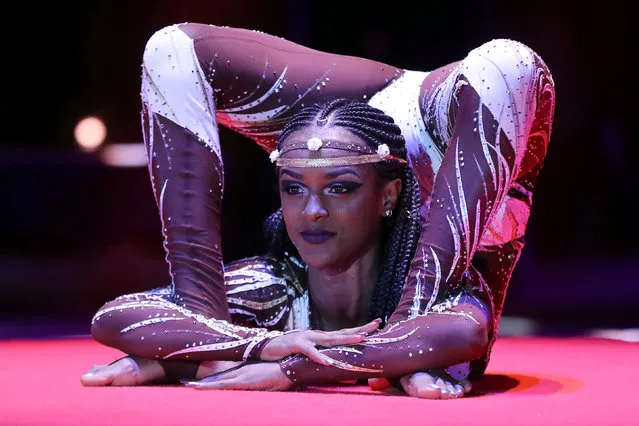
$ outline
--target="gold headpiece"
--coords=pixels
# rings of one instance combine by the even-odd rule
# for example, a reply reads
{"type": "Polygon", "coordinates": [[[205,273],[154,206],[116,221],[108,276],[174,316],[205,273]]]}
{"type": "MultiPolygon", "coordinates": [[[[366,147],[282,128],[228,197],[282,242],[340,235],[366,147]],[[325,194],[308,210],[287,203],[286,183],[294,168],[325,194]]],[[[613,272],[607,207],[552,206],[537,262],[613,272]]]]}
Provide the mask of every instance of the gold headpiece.
{"type": "Polygon", "coordinates": [[[379,145],[376,151],[368,147],[357,144],[348,144],[332,141],[327,141],[324,147],[344,150],[358,153],[363,155],[336,157],[312,158],[281,158],[281,155],[287,152],[295,150],[307,149],[311,151],[318,151],[324,144],[322,140],[318,137],[314,137],[309,139],[306,143],[298,143],[288,144],[280,153],[277,149],[271,152],[269,157],[272,162],[281,167],[295,167],[299,168],[318,167],[335,167],[373,163],[388,160],[393,160],[402,163],[406,163],[406,160],[391,155],[388,146],[384,144],[379,145]]]}

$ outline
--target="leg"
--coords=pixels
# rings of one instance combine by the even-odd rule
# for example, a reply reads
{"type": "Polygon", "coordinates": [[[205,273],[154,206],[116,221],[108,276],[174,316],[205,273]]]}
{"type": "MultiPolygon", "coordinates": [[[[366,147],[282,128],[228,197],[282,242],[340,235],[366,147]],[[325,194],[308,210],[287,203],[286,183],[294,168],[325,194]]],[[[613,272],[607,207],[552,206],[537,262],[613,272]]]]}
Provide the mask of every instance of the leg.
{"type": "MultiPolygon", "coordinates": [[[[452,392],[450,383],[455,383],[455,379],[477,378],[485,371],[497,333],[506,294],[512,273],[519,259],[524,246],[525,234],[532,203],[533,191],[546,154],[553,119],[554,99],[554,88],[547,69],[540,59],[536,57],[540,71],[537,82],[536,93],[536,108],[526,144],[522,146],[522,161],[513,183],[504,200],[496,209],[488,223],[468,269],[469,284],[482,289],[493,314],[493,323],[489,330],[489,342],[486,353],[482,358],[471,362],[466,370],[473,373],[469,376],[457,375],[448,379],[448,385],[444,386],[440,377],[442,371],[433,370],[408,376],[402,377],[402,385],[407,392],[412,393],[406,388],[413,388],[413,395],[428,398],[441,398],[447,389],[450,396],[452,392]]],[[[470,390],[470,382],[465,381],[453,386],[458,393],[462,384],[466,393],[470,390]]],[[[444,371],[455,371],[455,366],[444,371]]]]}
{"type": "Polygon", "coordinates": [[[223,190],[223,168],[217,125],[218,120],[229,127],[252,138],[267,148],[273,143],[286,118],[305,103],[317,102],[333,96],[368,97],[388,84],[402,71],[381,63],[319,52],[258,32],[185,23],[160,30],[148,41],[144,54],[142,79],[143,127],[152,185],[160,215],[171,279],[170,289],[166,293],[141,295],[135,300],[117,300],[106,306],[96,316],[92,330],[96,340],[131,354],[148,359],[193,358],[235,359],[247,353],[265,334],[264,330],[253,331],[231,325],[228,302],[225,296],[219,222],[223,190]],[[197,342],[208,347],[210,351],[194,350],[197,342]],[[188,333],[182,333],[184,320],[191,322],[188,333]],[[191,338],[192,333],[201,334],[202,340],[191,338]],[[171,333],[170,342],[159,337],[171,333]]]}
{"type": "MultiPolygon", "coordinates": [[[[168,80],[172,74],[179,74],[180,84],[185,85],[189,78],[198,91],[206,90],[209,104],[206,109],[207,119],[216,116],[220,123],[254,140],[269,152],[274,148],[278,132],[288,118],[304,106],[336,97],[367,99],[386,86],[404,72],[390,65],[366,59],[317,51],[268,34],[244,29],[190,23],[167,27],[157,32],[150,40],[145,52],[145,75],[150,80],[168,80]],[[180,74],[179,67],[191,66],[180,74]],[[192,57],[184,58],[186,51],[192,57]],[[177,45],[180,52],[173,51],[177,45]]],[[[197,126],[192,126],[186,121],[175,121],[194,131],[197,126]]],[[[175,111],[176,116],[181,116],[181,111],[175,111]]]]}
{"type": "Polygon", "coordinates": [[[471,261],[475,274],[481,275],[493,304],[494,324],[488,351],[483,359],[478,362],[472,373],[475,378],[485,370],[498,330],[507,290],[513,271],[519,259],[525,243],[525,235],[533,199],[533,193],[541,170],[543,166],[551,133],[554,115],[555,99],[554,83],[546,66],[536,54],[535,60],[539,70],[536,81],[536,107],[525,146],[521,155],[522,159],[517,175],[503,202],[496,209],[480,241],[478,250],[471,261]]]}
{"type": "MultiPolygon", "coordinates": [[[[281,363],[282,368],[293,373],[289,376],[297,383],[310,383],[368,377],[394,377],[434,368],[445,368],[475,360],[469,367],[473,374],[483,372],[492,342],[489,337],[494,331],[503,300],[497,300],[504,294],[510,270],[504,280],[491,283],[493,290],[472,263],[487,229],[501,210],[506,211],[510,201],[525,183],[521,179],[542,164],[550,132],[554,102],[554,87],[547,69],[535,53],[522,44],[506,40],[497,40],[470,53],[440,85],[426,91],[425,98],[427,128],[433,137],[438,137],[444,154],[435,179],[429,209],[425,209],[424,225],[399,304],[383,330],[367,341],[375,344],[357,346],[357,364],[350,364],[351,356],[346,350],[334,355],[338,368],[317,367],[302,357],[294,357],[281,363]],[[482,293],[478,304],[456,301],[450,309],[442,306],[442,302],[468,284],[480,284],[482,293]],[[377,344],[388,345],[389,351],[368,350],[377,344]],[[415,352],[415,346],[429,344],[428,350],[415,352]],[[430,128],[431,114],[437,115],[433,121],[435,128],[430,128]]],[[[505,272],[496,258],[488,261],[493,269],[505,272]]],[[[412,166],[419,175],[421,163],[412,162],[412,166]]],[[[423,161],[430,168],[431,162],[423,161]]]]}
{"type": "Polygon", "coordinates": [[[334,96],[367,97],[386,86],[401,71],[381,63],[315,51],[280,38],[253,31],[196,24],[184,24],[165,28],[152,35],[145,49],[142,80],[143,118],[152,184],[162,220],[168,261],[177,302],[203,315],[228,320],[228,307],[222,293],[220,224],[219,220],[223,188],[223,170],[217,121],[252,138],[266,148],[273,143],[286,118],[306,103],[318,102],[334,96]]]}

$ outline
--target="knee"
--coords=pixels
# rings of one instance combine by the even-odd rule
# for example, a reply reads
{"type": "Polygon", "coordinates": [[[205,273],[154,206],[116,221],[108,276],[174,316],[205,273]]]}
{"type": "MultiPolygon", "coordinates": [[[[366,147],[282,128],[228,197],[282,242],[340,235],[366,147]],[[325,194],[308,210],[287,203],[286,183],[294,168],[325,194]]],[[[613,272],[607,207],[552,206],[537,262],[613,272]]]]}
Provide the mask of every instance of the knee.
{"type": "Polygon", "coordinates": [[[121,321],[117,314],[116,316],[117,310],[113,311],[112,309],[115,305],[115,301],[111,301],[102,306],[93,317],[91,325],[91,335],[93,339],[102,344],[112,347],[117,347],[119,339],[120,339],[121,321]]]}
{"type": "Polygon", "coordinates": [[[92,338],[100,343],[107,344],[106,342],[112,340],[110,337],[111,334],[109,330],[112,327],[109,327],[108,322],[103,319],[102,313],[107,306],[108,308],[108,303],[102,307],[100,309],[94,316],[91,323],[91,328],[90,330],[92,338]]]}
{"type": "Polygon", "coordinates": [[[178,24],[174,24],[162,28],[153,33],[146,43],[144,49],[143,58],[143,62],[145,66],[161,63],[167,59],[167,58],[175,48],[172,41],[175,37],[186,36],[179,28],[178,24]]]}
{"type": "Polygon", "coordinates": [[[489,342],[489,337],[488,328],[485,324],[472,322],[469,322],[469,324],[465,329],[463,338],[467,343],[468,359],[477,359],[484,355],[487,349],[489,342]]]}
{"type": "Polygon", "coordinates": [[[529,46],[519,41],[501,38],[489,41],[472,50],[467,57],[467,61],[478,66],[477,70],[491,71],[506,82],[511,90],[516,90],[520,88],[528,88],[534,85],[541,75],[546,75],[551,82],[550,71],[540,55],[529,46]]]}

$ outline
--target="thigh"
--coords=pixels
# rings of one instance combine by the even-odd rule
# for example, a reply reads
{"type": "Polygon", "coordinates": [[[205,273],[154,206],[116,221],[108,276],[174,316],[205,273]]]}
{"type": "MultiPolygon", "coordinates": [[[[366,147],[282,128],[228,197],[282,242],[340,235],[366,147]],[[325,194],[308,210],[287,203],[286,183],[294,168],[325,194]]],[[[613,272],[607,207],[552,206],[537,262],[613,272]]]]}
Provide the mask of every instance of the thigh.
{"type": "Polygon", "coordinates": [[[179,29],[188,35],[193,41],[193,47],[206,80],[214,91],[218,122],[262,143],[269,150],[275,142],[275,136],[288,118],[304,106],[336,97],[346,97],[365,101],[402,74],[403,70],[387,64],[359,57],[328,53],[309,48],[276,36],[244,29],[189,23],[179,25],[179,29]]]}

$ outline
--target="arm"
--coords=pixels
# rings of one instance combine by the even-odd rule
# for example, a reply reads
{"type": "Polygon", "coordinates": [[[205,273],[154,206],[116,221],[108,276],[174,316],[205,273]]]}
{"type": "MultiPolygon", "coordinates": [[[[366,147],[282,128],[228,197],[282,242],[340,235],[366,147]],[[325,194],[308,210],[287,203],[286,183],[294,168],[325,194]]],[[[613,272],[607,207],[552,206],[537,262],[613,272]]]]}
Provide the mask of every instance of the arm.
{"type": "Polygon", "coordinates": [[[331,349],[324,351],[336,361],[331,367],[320,367],[299,354],[283,361],[280,368],[295,382],[303,384],[384,376],[395,377],[430,368],[439,368],[479,358],[485,353],[488,343],[488,334],[493,320],[491,310],[482,302],[470,296],[450,297],[461,285],[462,277],[469,267],[472,258],[492,214],[502,202],[517,174],[528,144],[528,136],[540,92],[539,81],[547,81],[547,70],[539,58],[528,48],[515,42],[498,40],[477,48],[457,65],[447,77],[426,92],[426,106],[436,113],[446,111],[437,121],[440,137],[448,143],[436,177],[430,207],[399,305],[383,330],[369,337],[361,344],[338,351],[331,349]]]}
{"type": "Polygon", "coordinates": [[[261,359],[278,360],[294,353],[304,353],[321,361],[322,357],[313,344],[328,346],[361,342],[367,333],[378,328],[379,323],[371,323],[365,326],[328,332],[318,332],[311,330],[283,333],[295,299],[301,295],[302,290],[295,267],[289,262],[266,256],[257,256],[236,261],[227,266],[224,274],[227,299],[231,316],[231,321],[201,315],[173,301],[174,296],[169,287],[146,292],[122,296],[104,305],[94,316],[91,329],[94,340],[140,358],[175,361],[248,361],[261,359]],[[262,348],[275,337],[281,337],[263,353],[262,348]]]}
{"type": "Polygon", "coordinates": [[[232,321],[243,323],[242,327],[231,321],[202,315],[176,302],[170,288],[163,288],[141,293],[121,296],[103,306],[94,316],[91,330],[93,338],[101,343],[131,355],[149,359],[168,360],[213,360],[240,361],[250,359],[259,353],[259,344],[272,337],[282,335],[282,326],[285,322],[295,294],[295,278],[284,266],[254,258],[232,263],[225,274],[226,295],[232,321]]]}

